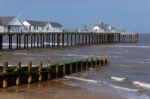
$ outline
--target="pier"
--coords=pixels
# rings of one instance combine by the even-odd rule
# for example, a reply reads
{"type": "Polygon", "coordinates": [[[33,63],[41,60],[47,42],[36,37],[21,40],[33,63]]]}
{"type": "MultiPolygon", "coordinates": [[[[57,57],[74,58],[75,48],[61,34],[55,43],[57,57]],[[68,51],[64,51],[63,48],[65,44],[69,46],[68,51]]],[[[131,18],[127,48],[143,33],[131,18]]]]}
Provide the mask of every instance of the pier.
{"type": "Polygon", "coordinates": [[[86,59],[81,60],[77,61],[67,62],[61,63],[58,61],[57,60],[56,64],[51,64],[51,62],[49,59],[47,62],[47,66],[43,65],[43,63],[41,60],[37,65],[33,67],[32,62],[33,61],[29,61],[27,65],[26,66],[22,66],[21,62],[16,63],[16,66],[12,66],[10,67],[8,62],[7,61],[3,62],[3,66],[0,66],[0,88],[7,88],[11,86],[18,86],[24,84],[30,84],[43,81],[50,80],[63,77],[67,75],[71,75],[71,74],[85,71],[89,70],[91,68],[101,68],[102,66],[106,66],[109,64],[109,60],[107,56],[105,56],[99,57],[98,55],[98,57],[86,59]]]}
{"type": "Polygon", "coordinates": [[[7,49],[10,51],[15,49],[16,50],[23,49],[40,48],[44,48],[59,47],[68,46],[85,45],[99,44],[108,43],[131,43],[138,42],[138,33],[104,33],[86,32],[63,32],[57,33],[59,32],[53,33],[49,32],[44,33],[36,32],[21,32],[19,33],[0,33],[0,50],[2,51],[6,49],[7,49]],[[6,43],[8,45],[5,45],[6,43]],[[5,46],[5,49],[4,47],[5,46]]]}

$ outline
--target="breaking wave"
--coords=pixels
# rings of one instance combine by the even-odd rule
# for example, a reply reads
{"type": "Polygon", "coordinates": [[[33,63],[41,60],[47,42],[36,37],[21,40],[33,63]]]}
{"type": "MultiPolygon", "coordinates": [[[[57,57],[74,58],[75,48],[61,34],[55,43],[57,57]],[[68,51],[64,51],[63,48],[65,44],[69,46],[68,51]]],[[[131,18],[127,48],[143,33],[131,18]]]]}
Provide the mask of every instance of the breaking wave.
{"type": "Polygon", "coordinates": [[[117,77],[113,76],[110,77],[110,78],[115,81],[120,82],[122,82],[126,80],[126,78],[117,77]]]}
{"type": "Polygon", "coordinates": [[[149,89],[150,91],[150,84],[148,83],[137,81],[136,81],[131,82],[135,85],[139,86],[140,87],[144,87],[142,88],[149,89]]]}
{"type": "Polygon", "coordinates": [[[76,77],[69,76],[65,76],[65,78],[70,79],[72,79],[82,81],[92,83],[101,83],[101,81],[91,80],[92,79],[87,79],[76,77]]]}

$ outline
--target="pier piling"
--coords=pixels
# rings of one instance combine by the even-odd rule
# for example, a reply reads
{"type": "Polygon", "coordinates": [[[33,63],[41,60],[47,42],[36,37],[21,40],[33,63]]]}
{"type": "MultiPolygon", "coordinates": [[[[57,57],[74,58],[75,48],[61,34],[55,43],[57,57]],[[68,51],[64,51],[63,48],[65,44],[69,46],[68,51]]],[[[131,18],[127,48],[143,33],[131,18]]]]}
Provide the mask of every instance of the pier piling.
{"type": "Polygon", "coordinates": [[[0,34],[0,52],[3,48],[3,36],[4,35],[0,34]]]}

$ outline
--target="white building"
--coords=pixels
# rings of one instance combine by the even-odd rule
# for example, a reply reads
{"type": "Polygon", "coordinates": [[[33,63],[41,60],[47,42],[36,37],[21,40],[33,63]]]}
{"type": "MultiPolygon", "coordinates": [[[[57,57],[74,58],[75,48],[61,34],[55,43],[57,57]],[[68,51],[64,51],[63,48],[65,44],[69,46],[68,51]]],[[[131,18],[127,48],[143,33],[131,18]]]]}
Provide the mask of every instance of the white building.
{"type": "Polygon", "coordinates": [[[29,32],[63,32],[63,26],[60,24],[56,22],[49,22],[39,21],[25,20],[24,22],[23,20],[24,30],[24,31],[29,32]]]}
{"type": "Polygon", "coordinates": [[[103,22],[99,25],[97,25],[93,27],[93,31],[96,32],[115,32],[117,30],[115,28],[108,24],[104,24],[103,22]]]}
{"type": "Polygon", "coordinates": [[[15,17],[7,17],[9,16],[4,17],[0,16],[0,32],[21,32],[22,30],[22,23],[15,17]]]}

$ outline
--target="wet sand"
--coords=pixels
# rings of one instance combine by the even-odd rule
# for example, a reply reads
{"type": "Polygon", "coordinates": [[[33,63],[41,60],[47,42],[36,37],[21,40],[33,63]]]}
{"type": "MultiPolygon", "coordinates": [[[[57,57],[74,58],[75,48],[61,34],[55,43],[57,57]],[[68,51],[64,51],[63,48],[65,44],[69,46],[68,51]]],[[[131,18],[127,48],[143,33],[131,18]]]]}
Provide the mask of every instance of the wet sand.
{"type": "Polygon", "coordinates": [[[5,89],[0,89],[0,99],[122,99],[118,96],[110,95],[94,92],[88,90],[73,86],[65,85],[55,80],[53,81],[47,81],[33,84],[29,85],[24,85],[16,87],[12,87],[5,89]]]}

